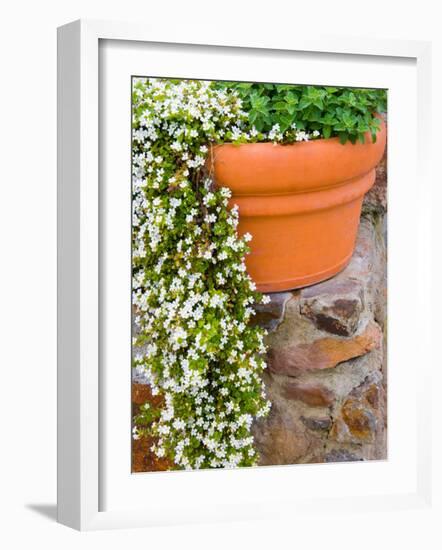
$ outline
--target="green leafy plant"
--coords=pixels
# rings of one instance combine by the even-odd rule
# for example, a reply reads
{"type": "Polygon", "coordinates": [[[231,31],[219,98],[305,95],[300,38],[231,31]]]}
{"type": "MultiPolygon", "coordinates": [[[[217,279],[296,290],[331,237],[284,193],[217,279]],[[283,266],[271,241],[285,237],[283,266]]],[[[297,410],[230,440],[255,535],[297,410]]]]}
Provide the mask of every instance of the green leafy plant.
{"type": "Polygon", "coordinates": [[[258,133],[255,141],[271,140],[276,131],[281,141],[286,143],[303,140],[307,135],[308,139],[321,137],[325,138],[338,137],[342,143],[359,141],[364,143],[366,133],[370,133],[374,142],[380,126],[379,120],[374,114],[386,111],[386,90],[349,88],[325,86],[309,86],[280,84],[223,82],[216,84],[225,89],[237,92],[242,101],[242,107],[248,114],[248,122],[258,133]]]}

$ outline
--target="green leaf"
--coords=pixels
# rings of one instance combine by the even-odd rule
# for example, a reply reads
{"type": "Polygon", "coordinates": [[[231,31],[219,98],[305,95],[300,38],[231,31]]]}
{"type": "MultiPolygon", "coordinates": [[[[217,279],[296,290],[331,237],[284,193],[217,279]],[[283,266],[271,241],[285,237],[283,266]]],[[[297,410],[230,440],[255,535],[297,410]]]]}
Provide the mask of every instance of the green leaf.
{"type": "Polygon", "coordinates": [[[293,121],[291,117],[283,114],[279,116],[277,120],[280,126],[281,131],[283,132],[287,130],[289,128],[293,121]]]}
{"type": "Polygon", "coordinates": [[[288,106],[287,103],[286,103],[282,101],[279,101],[273,104],[273,106],[274,110],[281,111],[286,111],[288,106]]]}
{"type": "Polygon", "coordinates": [[[325,139],[326,139],[330,138],[332,129],[331,128],[330,126],[324,126],[322,133],[325,139]]]}
{"type": "Polygon", "coordinates": [[[292,92],[294,91],[288,91],[285,97],[286,102],[292,104],[297,104],[298,102],[298,97],[292,92]]]}
{"type": "Polygon", "coordinates": [[[308,97],[304,96],[303,96],[299,102],[297,109],[299,111],[301,111],[305,109],[311,105],[311,101],[308,97]]]}
{"type": "Polygon", "coordinates": [[[252,125],[253,124],[256,122],[256,121],[258,117],[258,113],[256,111],[252,110],[249,113],[249,119],[252,125]]]}

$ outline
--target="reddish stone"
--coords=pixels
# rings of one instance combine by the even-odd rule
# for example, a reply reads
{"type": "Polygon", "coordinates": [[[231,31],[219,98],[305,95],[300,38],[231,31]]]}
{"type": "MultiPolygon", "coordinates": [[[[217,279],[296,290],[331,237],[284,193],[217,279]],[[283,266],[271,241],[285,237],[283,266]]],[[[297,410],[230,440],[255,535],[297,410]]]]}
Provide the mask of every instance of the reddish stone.
{"type": "Polygon", "coordinates": [[[348,427],[351,434],[355,438],[361,440],[373,440],[376,427],[376,419],[372,411],[357,399],[349,398],[344,404],[341,411],[342,417],[343,420],[348,427]]]}
{"type": "MultiPolygon", "coordinates": [[[[140,472],[155,471],[166,471],[176,468],[172,462],[165,458],[159,458],[150,450],[152,445],[155,443],[155,439],[150,437],[141,437],[136,440],[132,440],[132,472],[136,473],[140,472]]],[[[159,396],[153,396],[149,386],[145,384],[132,383],[132,413],[133,417],[139,413],[141,404],[149,403],[155,407],[161,407],[163,399],[159,396]]]]}
{"type": "Polygon", "coordinates": [[[350,338],[334,338],[330,337],[320,338],[308,344],[300,344],[279,349],[270,349],[268,355],[268,362],[270,370],[275,373],[295,376],[305,371],[333,368],[340,363],[362,355],[372,350],[380,347],[382,339],[382,333],[377,323],[371,322],[362,333],[350,338]]]}
{"type": "Polygon", "coordinates": [[[385,432],[384,434],[385,402],[385,393],[381,382],[382,378],[378,371],[367,377],[364,382],[354,389],[345,400],[337,416],[334,421],[330,434],[332,438],[341,443],[374,443],[377,439],[376,452],[377,458],[385,458],[386,452],[384,446],[385,432]]]}
{"type": "Polygon", "coordinates": [[[148,437],[142,437],[137,440],[133,440],[132,447],[132,472],[137,473],[153,471],[169,471],[177,468],[172,462],[165,458],[158,458],[150,449],[155,440],[148,437]]]}
{"type": "Polygon", "coordinates": [[[295,381],[290,381],[284,388],[283,395],[288,399],[294,399],[299,400],[312,407],[327,407],[332,405],[334,401],[334,393],[323,385],[318,383],[302,383],[295,381]]]}
{"type": "Polygon", "coordinates": [[[153,396],[149,385],[146,384],[132,383],[132,403],[139,406],[148,402],[157,408],[163,404],[163,400],[159,395],[153,396]]]}

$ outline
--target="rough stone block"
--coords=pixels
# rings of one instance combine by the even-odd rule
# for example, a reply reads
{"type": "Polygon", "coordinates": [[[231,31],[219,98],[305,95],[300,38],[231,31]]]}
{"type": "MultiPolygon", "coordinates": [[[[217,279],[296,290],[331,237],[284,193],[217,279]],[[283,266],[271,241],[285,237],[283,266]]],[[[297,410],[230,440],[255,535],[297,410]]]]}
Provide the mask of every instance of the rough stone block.
{"type": "Polygon", "coordinates": [[[333,404],[335,397],[334,393],[325,386],[319,383],[304,383],[294,380],[290,380],[284,387],[283,396],[288,399],[294,399],[299,400],[312,407],[327,407],[333,404]]]}
{"type": "Polygon", "coordinates": [[[329,430],[332,424],[332,420],[329,416],[319,417],[310,417],[300,416],[301,420],[305,425],[308,429],[316,431],[321,430],[329,430]]]}
{"type": "Polygon", "coordinates": [[[325,462],[332,463],[343,462],[360,461],[364,460],[362,458],[344,448],[339,449],[334,449],[329,452],[325,455],[325,462]]]}
{"type": "Polygon", "coordinates": [[[361,333],[349,338],[327,337],[320,337],[312,342],[277,348],[270,348],[268,355],[268,364],[272,373],[296,376],[308,370],[319,370],[332,368],[340,363],[367,353],[372,350],[380,347],[382,339],[382,334],[378,325],[374,322],[370,322],[361,333]]]}
{"type": "Polygon", "coordinates": [[[257,324],[270,332],[275,330],[280,325],[283,320],[287,303],[292,297],[292,292],[281,292],[279,293],[275,293],[269,294],[270,302],[267,304],[256,304],[254,307],[256,313],[254,317],[252,317],[252,322],[255,326],[257,324]]]}
{"type": "Polygon", "coordinates": [[[282,407],[274,403],[268,417],[260,420],[254,424],[253,431],[255,442],[260,454],[260,465],[291,464],[323,461],[324,440],[320,433],[316,433],[308,429],[302,421],[300,417],[289,408],[282,407]]]}
{"type": "Polygon", "coordinates": [[[360,281],[348,278],[349,279],[334,279],[305,289],[301,292],[300,303],[300,312],[313,321],[317,328],[332,334],[344,336],[349,336],[355,333],[358,328],[359,322],[364,308],[363,291],[363,287],[360,281]]]}
{"type": "Polygon", "coordinates": [[[386,399],[385,390],[382,383],[382,373],[374,372],[365,379],[358,387],[354,388],[343,402],[334,419],[330,434],[330,438],[340,443],[361,444],[369,444],[367,449],[361,448],[368,457],[375,458],[386,458],[386,399]]]}
{"type": "Polygon", "coordinates": [[[387,173],[388,169],[387,156],[387,149],[386,147],[384,155],[380,162],[376,168],[376,178],[375,183],[368,193],[366,195],[364,199],[362,208],[363,212],[375,212],[383,214],[387,209],[387,173]]]}

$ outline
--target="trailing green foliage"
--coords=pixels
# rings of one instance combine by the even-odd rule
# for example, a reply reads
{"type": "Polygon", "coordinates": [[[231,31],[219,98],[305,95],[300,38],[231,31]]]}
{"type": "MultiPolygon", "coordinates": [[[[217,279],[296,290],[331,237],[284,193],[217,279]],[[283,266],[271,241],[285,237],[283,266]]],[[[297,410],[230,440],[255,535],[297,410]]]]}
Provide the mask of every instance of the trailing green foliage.
{"type": "Polygon", "coordinates": [[[149,434],[157,439],[151,450],[159,457],[167,457],[179,468],[189,469],[256,465],[258,458],[251,430],[253,419],[267,414],[271,405],[266,399],[261,373],[265,367],[263,330],[250,324],[254,303],[265,303],[269,297],[259,294],[247,273],[244,259],[251,235],[237,235],[238,208],[228,208],[230,189],[215,187],[207,172],[206,163],[210,143],[242,137],[240,128],[246,119],[236,93],[216,89],[208,82],[135,79],[133,90],[133,219],[132,272],[136,333],[134,340],[134,366],[150,385],[153,395],[160,395],[164,404],[160,411],[145,405],[135,419],[134,438],[149,434]]]}

